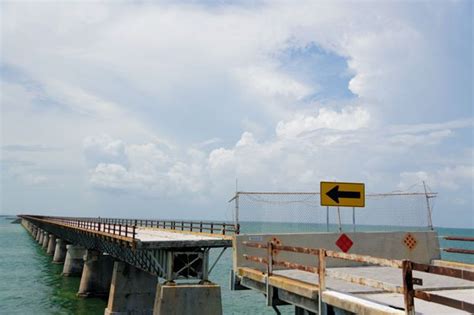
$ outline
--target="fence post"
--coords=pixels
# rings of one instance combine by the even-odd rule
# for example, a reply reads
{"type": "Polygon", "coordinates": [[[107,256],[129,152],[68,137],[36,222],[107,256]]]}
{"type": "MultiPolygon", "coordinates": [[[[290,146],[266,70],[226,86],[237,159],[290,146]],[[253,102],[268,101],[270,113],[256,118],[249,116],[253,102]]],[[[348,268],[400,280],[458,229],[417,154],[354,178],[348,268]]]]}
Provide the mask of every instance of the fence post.
{"type": "Polygon", "coordinates": [[[405,309],[405,313],[408,315],[415,315],[414,298],[413,280],[412,269],[412,265],[411,261],[407,260],[402,260],[403,276],[403,289],[405,309]]]}
{"type": "Polygon", "coordinates": [[[270,286],[269,279],[273,272],[273,242],[269,241],[268,243],[267,241],[267,267],[266,286],[266,290],[267,306],[273,306],[273,288],[270,286]]]}
{"type": "Polygon", "coordinates": [[[318,265],[318,271],[319,291],[319,295],[318,308],[319,314],[322,314],[323,303],[322,300],[323,291],[325,290],[325,279],[326,259],[326,253],[325,249],[320,248],[319,250],[318,265]]]}

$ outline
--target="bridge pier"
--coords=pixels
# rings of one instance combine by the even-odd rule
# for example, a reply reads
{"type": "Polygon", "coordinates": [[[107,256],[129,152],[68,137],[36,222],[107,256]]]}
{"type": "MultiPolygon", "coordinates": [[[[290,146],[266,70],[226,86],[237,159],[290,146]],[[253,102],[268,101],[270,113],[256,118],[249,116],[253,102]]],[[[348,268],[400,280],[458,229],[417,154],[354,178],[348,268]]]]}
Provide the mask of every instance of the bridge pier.
{"type": "Polygon", "coordinates": [[[54,255],[56,244],[56,238],[53,234],[49,234],[49,238],[47,252],[48,255],[54,255]]]}
{"type": "Polygon", "coordinates": [[[67,250],[66,247],[66,242],[62,239],[58,239],[60,238],[56,239],[56,245],[53,258],[53,263],[64,263],[66,255],[67,250]]]}
{"type": "Polygon", "coordinates": [[[139,314],[153,314],[153,310],[156,291],[158,281],[157,277],[138,269],[133,266],[123,262],[116,261],[114,265],[111,285],[107,308],[106,307],[104,315],[139,314]]]}
{"type": "Polygon", "coordinates": [[[42,230],[39,228],[38,227],[35,239],[39,244],[40,242],[40,238],[42,230]]]}
{"type": "Polygon", "coordinates": [[[84,259],[84,265],[79,289],[77,295],[81,297],[104,296],[108,295],[110,288],[114,263],[114,259],[110,255],[106,255],[94,250],[87,250],[84,259]]]}
{"type": "Polygon", "coordinates": [[[38,229],[37,237],[36,241],[37,239],[38,244],[40,244],[41,246],[42,242],[43,231],[42,229],[38,229]]]}
{"type": "Polygon", "coordinates": [[[62,274],[65,276],[78,276],[82,274],[83,267],[84,263],[84,259],[83,259],[85,252],[85,248],[77,245],[70,244],[66,246],[67,250],[62,274]]]}
{"type": "Polygon", "coordinates": [[[222,313],[221,293],[220,286],[212,283],[207,283],[205,284],[183,284],[179,285],[173,284],[158,284],[157,289],[154,308],[154,315],[165,315],[194,314],[221,315],[222,313]]]}
{"type": "Polygon", "coordinates": [[[42,247],[46,250],[49,242],[49,233],[45,231],[43,233],[42,247]]]}

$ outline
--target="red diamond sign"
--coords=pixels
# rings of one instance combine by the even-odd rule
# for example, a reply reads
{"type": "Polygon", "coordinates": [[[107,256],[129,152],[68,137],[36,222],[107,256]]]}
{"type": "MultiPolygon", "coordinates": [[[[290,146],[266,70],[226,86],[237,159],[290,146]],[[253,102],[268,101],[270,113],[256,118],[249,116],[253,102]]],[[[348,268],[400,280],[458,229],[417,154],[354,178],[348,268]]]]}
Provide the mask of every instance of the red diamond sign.
{"type": "Polygon", "coordinates": [[[353,244],[353,242],[347,235],[343,233],[338,239],[335,244],[345,253],[349,251],[353,244]]]}

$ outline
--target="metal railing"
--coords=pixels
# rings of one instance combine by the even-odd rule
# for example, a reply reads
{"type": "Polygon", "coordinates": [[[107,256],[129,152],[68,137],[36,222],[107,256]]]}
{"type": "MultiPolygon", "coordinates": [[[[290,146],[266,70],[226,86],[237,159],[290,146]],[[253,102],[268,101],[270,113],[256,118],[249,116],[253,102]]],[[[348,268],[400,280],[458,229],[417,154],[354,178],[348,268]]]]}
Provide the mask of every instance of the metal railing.
{"type": "MultiPolygon", "coordinates": [[[[139,219],[113,218],[87,217],[65,217],[43,216],[29,216],[28,217],[33,218],[58,222],[68,226],[92,230],[135,239],[137,234],[137,229],[142,227],[149,228],[166,229],[178,231],[187,231],[192,232],[224,235],[235,234],[239,234],[240,226],[232,223],[222,222],[196,221],[159,220],[139,219]]],[[[23,215],[25,218],[28,215],[23,215]]]]}
{"type": "Polygon", "coordinates": [[[412,274],[413,270],[441,275],[474,281],[474,272],[465,270],[417,263],[407,260],[398,260],[374,257],[365,255],[350,254],[328,250],[320,248],[313,248],[289,246],[278,245],[271,241],[266,243],[249,242],[245,241],[243,245],[248,247],[266,249],[267,253],[266,257],[248,255],[244,253],[243,257],[247,260],[257,263],[266,265],[267,283],[267,299],[269,295],[269,290],[268,280],[273,274],[273,266],[278,266],[290,269],[296,269],[317,274],[318,276],[318,283],[316,285],[319,290],[319,309],[321,312],[322,293],[326,288],[326,277],[329,277],[375,288],[390,292],[403,294],[406,314],[415,314],[414,297],[424,300],[444,305],[474,313],[474,304],[426,292],[422,290],[414,289],[413,285],[423,285],[422,279],[414,278],[412,274]],[[348,273],[331,270],[326,269],[326,257],[368,264],[402,269],[402,287],[370,278],[353,275],[348,273]],[[275,251],[284,251],[296,253],[312,255],[317,257],[317,266],[304,265],[299,263],[281,260],[276,260],[274,257],[275,251]]]}
{"type": "MultiPolygon", "coordinates": [[[[444,248],[442,249],[443,251],[451,253],[468,254],[474,255],[474,249],[458,248],[448,247],[450,248],[444,248]]],[[[442,237],[444,240],[451,241],[470,242],[474,242],[474,237],[453,236],[444,236],[442,237]]]]}
{"type": "Polygon", "coordinates": [[[45,222],[49,222],[69,227],[74,228],[93,231],[106,233],[111,235],[125,237],[134,240],[136,239],[137,231],[136,233],[137,226],[126,223],[113,223],[105,220],[89,218],[56,217],[44,216],[36,216],[20,215],[20,217],[24,217],[30,219],[34,221],[37,220],[45,222]]]}

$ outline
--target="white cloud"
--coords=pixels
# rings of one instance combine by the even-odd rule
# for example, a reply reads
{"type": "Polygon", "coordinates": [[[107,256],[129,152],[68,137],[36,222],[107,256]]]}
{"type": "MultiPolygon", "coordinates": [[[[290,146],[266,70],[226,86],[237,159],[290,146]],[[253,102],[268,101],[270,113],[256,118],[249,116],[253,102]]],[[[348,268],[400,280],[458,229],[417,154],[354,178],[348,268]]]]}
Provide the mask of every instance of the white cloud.
{"type": "Polygon", "coordinates": [[[435,189],[447,189],[453,191],[458,190],[462,187],[472,187],[474,180],[474,167],[471,165],[455,165],[457,166],[445,167],[445,168],[430,172],[425,171],[407,172],[402,172],[400,175],[400,182],[398,186],[402,189],[405,189],[414,183],[424,181],[428,183],[435,189]]]}
{"type": "Polygon", "coordinates": [[[449,2],[436,4],[323,2],[303,1],[296,4],[289,2],[265,2],[256,6],[180,4],[82,3],[2,3],[2,66],[6,69],[1,88],[2,145],[37,148],[50,147],[65,149],[45,152],[2,150],[2,159],[33,160],[37,163],[28,182],[62,182],[70,191],[87,190],[81,186],[85,178],[93,188],[160,196],[180,196],[179,200],[191,200],[193,196],[209,194],[211,200],[221,200],[233,190],[235,177],[249,189],[313,190],[321,179],[365,180],[373,187],[392,187],[425,178],[446,184],[438,186],[450,190],[466,173],[471,174],[468,163],[455,163],[453,158],[442,160],[444,156],[458,155],[472,147],[472,72],[472,48],[466,40],[464,2],[449,2]],[[347,67],[339,78],[325,81],[328,70],[306,62],[304,54],[313,54],[327,55],[330,64],[337,57],[347,60],[347,67]],[[332,93],[331,87],[337,86],[346,93],[332,93]],[[304,56],[293,65],[293,54],[304,56]]]}
{"type": "Polygon", "coordinates": [[[331,129],[344,131],[351,130],[356,130],[368,126],[370,121],[370,115],[368,111],[360,107],[351,107],[347,108],[344,108],[340,113],[326,108],[320,108],[318,115],[297,114],[295,118],[287,122],[280,121],[276,128],[276,134],[280,137],[294,137],[320,129],[331,129]]]}

